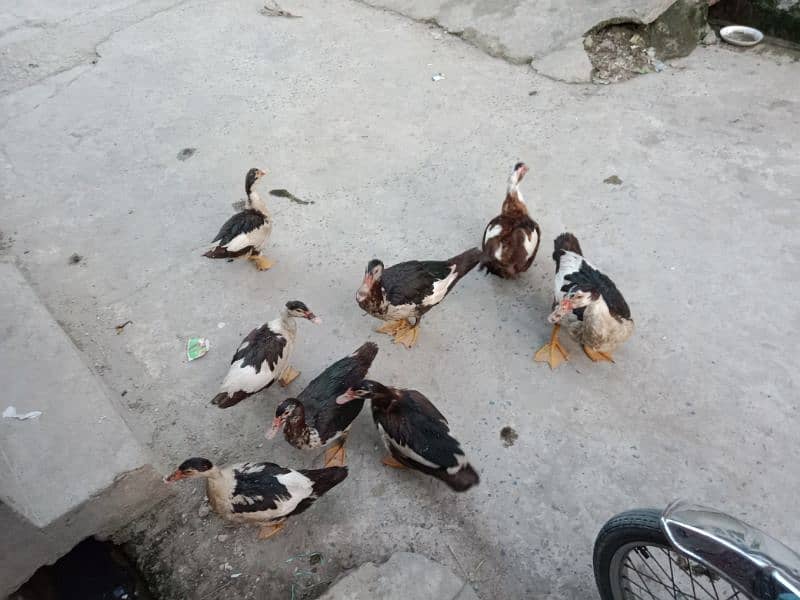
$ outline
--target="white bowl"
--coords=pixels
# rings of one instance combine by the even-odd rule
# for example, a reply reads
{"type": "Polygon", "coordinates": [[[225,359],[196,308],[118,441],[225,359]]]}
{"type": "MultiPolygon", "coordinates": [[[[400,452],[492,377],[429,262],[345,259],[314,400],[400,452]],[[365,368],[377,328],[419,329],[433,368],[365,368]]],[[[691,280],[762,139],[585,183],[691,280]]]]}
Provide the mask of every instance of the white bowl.
{"type": "Polygon", "coordinates": [[[747,47],[756,45],[762,41],[764,36],[762,32],[754,28],[743,26],[734,25],[725,27],[720,30],[721,37],[727,42],[734,45],[747,47]]]}

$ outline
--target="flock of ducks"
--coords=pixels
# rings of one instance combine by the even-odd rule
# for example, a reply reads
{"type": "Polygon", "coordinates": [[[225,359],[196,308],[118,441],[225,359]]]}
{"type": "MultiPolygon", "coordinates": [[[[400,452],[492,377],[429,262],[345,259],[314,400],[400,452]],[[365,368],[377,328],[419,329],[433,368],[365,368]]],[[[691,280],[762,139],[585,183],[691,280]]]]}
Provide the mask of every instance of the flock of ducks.
{"type": "MultiPolygon", "coordinates": [[[[208,501],[219,515],[231,521],[261,525],[259,538],[269,538],[280,530],[288,517],[299,514],[347,477],[345,444],[351,425],[369,399],[373,418],[389,454],[382,460],[387,466],[413,469],[441,480],[455,491],[464,492],[479,482],[479,477],[450,431],[446,417],[419,391],[388,386],[366,378],[379,346],[368,341],[350,354],[332,364],[309,383],[299,395],[281,401],[265,437],[271,439],[282,431],[286,441],[297,449],[311,450],[326,447],[323,469],[295,470],[267,462],[237,464],[221,468],[204,458],[189,458],[165,480],[172,481],[198,477],[206,479],[208,501]]],[[[379,259],[370,260],[356,294],[356,304],[369,314],[387,323],[376,331],[393,336],[395,342],[410,348],[417,343],[422,316],[442,302],[458,281],[477,266],[498,277],[514,279],[529,269],[537,254],[541,235],[539,225],[531,218],[519,187],[529,168],[518,162],[512,170],[500,215],[488,222],[480,248],[470,249],[447,260],[410,261],[387,266],[379,259]]],[[[554,325],[550,340],[533,357],[555,369],[570,356],[557,336],[562,325],[593,361],[613,361],[613,351],[634,332],[628,305],[611,279],[586,260],[576,236],[563,232],[554,241],[555,272],[553,309],[547,320],[554,325]]],[[[288,386],[300,373],[290,366],[299,318],[318,324],[321,320],[300,300],[288,301],[279,316],[251,332],[240,342],[213,405],[226,409],[276,383],[288,386]]],[[[261,169],[249,169],[245,182],[247,197],[245,209],[226,220],[204,257],[232,259],[245,256],[259,270],[269,269],[274,263],[261,254],[273,227],[266,205],[253,187],[265,174],[261,169]]]]}

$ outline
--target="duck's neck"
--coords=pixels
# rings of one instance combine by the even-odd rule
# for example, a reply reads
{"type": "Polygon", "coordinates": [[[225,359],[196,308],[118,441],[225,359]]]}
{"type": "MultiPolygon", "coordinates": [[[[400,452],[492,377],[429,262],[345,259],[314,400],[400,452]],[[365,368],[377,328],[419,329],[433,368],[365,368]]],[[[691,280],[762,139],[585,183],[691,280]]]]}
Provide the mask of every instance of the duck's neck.
{"type": "Polygon", "coordinates": [[[502,214],[507,215],[527,215],[528,211],[527,206],[519,189],[519,183],[513,180],[510,180],[508,185],[507,194],[502,207],[502,214]]]}
{"type": "Polygon", "coordinates": [[[216,512],[221,514],[226,512],[226,504],[225,499],[229,497],[233,490],[231,489],[232,483],[226,479],[222,471],[215,466],[204,474],[206,481],[206,494],[210,504],[216,512]]]}
{"type": "Polygon", "coordinates": [[[311,429],[306,420],[305,414],[303,409],[298,407],[293,415],[287,419],[284,425],[284,434],[286,438],[290,440],[307,443],[311,436],[311,429]]]}
{"type": "Polygon", "coordinates": [[[369,396],[373,409],[376,409],[384,411],[391,405],[395,397],[393,391],[382,384],[375,382],[373,384],[374,389],[373,393],[369,396]]]}
{"type": "Polygon", "coordinates": [[[265,202],[255,190],[252,186],[246,186],[247,201],[248,207],[253,209],[265,215],[268,215],[268,211],[265,202]]]}
{"type": "Polygon", "coordinates": [[[288,309],[284,308],[279,318],[272,323],[277,327],[271,327],[273,330],[277,329],[289,334],[292,335],[296,334],[297,327],[296,318],[290,315],[289,314],[288,309]]]}

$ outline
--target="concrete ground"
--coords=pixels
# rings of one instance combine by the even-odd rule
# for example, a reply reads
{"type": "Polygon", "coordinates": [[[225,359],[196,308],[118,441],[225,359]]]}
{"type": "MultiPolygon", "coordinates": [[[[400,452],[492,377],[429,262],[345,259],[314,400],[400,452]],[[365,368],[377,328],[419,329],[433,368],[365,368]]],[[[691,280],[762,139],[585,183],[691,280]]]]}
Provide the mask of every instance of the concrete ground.
{"type": "Polygon", "coordinates": [[[227,527],[203,506],[201,489],[188,482],[158,511],[125,532],[161,598],[285,598],[316,595],[343,570],[402,551],[420,552],[468,578],[481,598],[592,598],[591,550],[595,533],[611,514],[636,506],[661,506],[678,495],[726,509],[800,548],[796,441],[798,366],[792,335],[800,325],[793,301],[797,288],[800,102],[796,88],[800,66],[795,56],[766,47],[744,52],[721,46],[701,48],[663,71],[609,87],[561,83],[499,58],[429,25],[349,0],[282,2],[302,19],[265,18],[259,0],[106,3],[99,7],[76,1],[55,9],[43,2],[28,16],[7,2],[0,104],[3,252],[16,258],[45,303],[118,398],[124,420],[169,470],[193,454],[219,461],[266,459],[292,466],[318,465],[320,458],[261,435],[284,391],[274,389],[224,412],[208,406],[237,343],[252,327],[272,318],[287,299],[303,299],[325,324],[300,323],[294,366],[303,372],[289,391],[296,393],[325,366],[371,338],[381,346],[371,375],[380,381],[423,390],[445,413],[483,479],[479,487],[458,496],[434,480],[382,467],[378,437],[366,412],[356,421],[348,447],[349,479],[270,541],[258,542],[252,529],[227,527]],[[498,212],[508,171],[518,159],[532,166],[523,189],[545,239],[536,262],[524,279],[511,283],[472,274],[425,320],[418,347],[409,352],[372,331],[377,323],[359,311],[353,298],[368,259],[445,258],[478,243],[486,222],[498,212]],[[552,270],[551,239],[566,228],[577,233],[589,257],[613,276],[631,305],[638,331],[610,365],[593,365],[574,347],[571,362],[554,373],[530,358],[547,336],[552,270]],[[257,274],[249,264],[207,261],[199,255],[243,193],[243,173],[253,165],[270,170],[262,189],[285,188],[314,205],[269,197],[276,224],[267,254],[277,262],[272,271],[257,274]],[[213,346],[206,357],[188,364],[184,345],[191,336],[208,336],[213,346]],[[498,433],[512,426],[520,437],[507,448],[498,433]],[[322,554],[314,574],[307,566],[312,552],[322,554]],[[185,147],[197,149],[186,161],[177,157],[185,147]],[[132,320],[119,336],[113,326],[132,320]],[[622,185],[602,183],[615,174],[622,185]]]}

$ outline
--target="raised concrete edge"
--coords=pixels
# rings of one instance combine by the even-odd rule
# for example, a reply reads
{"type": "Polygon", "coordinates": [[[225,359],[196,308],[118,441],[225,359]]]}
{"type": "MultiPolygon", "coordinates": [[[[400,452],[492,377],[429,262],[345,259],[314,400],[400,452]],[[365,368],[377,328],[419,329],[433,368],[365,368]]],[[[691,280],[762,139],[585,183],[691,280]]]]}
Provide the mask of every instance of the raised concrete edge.
{"type": "Polygon", "coordinates": [[[83,539],[91,535],[108,536],[168,494],[148,452],[137,441],[115,407],[103,382],[88,369],[80,353],[40,300],[12,261],[0,259],[0,384],[5,393],[0,411],[13,404],[20,412],[42,410],[41,417],[23,421],[0,417],[0,532],[0,599],[13,591],[40,567],[53,562],[83,539]]]}

